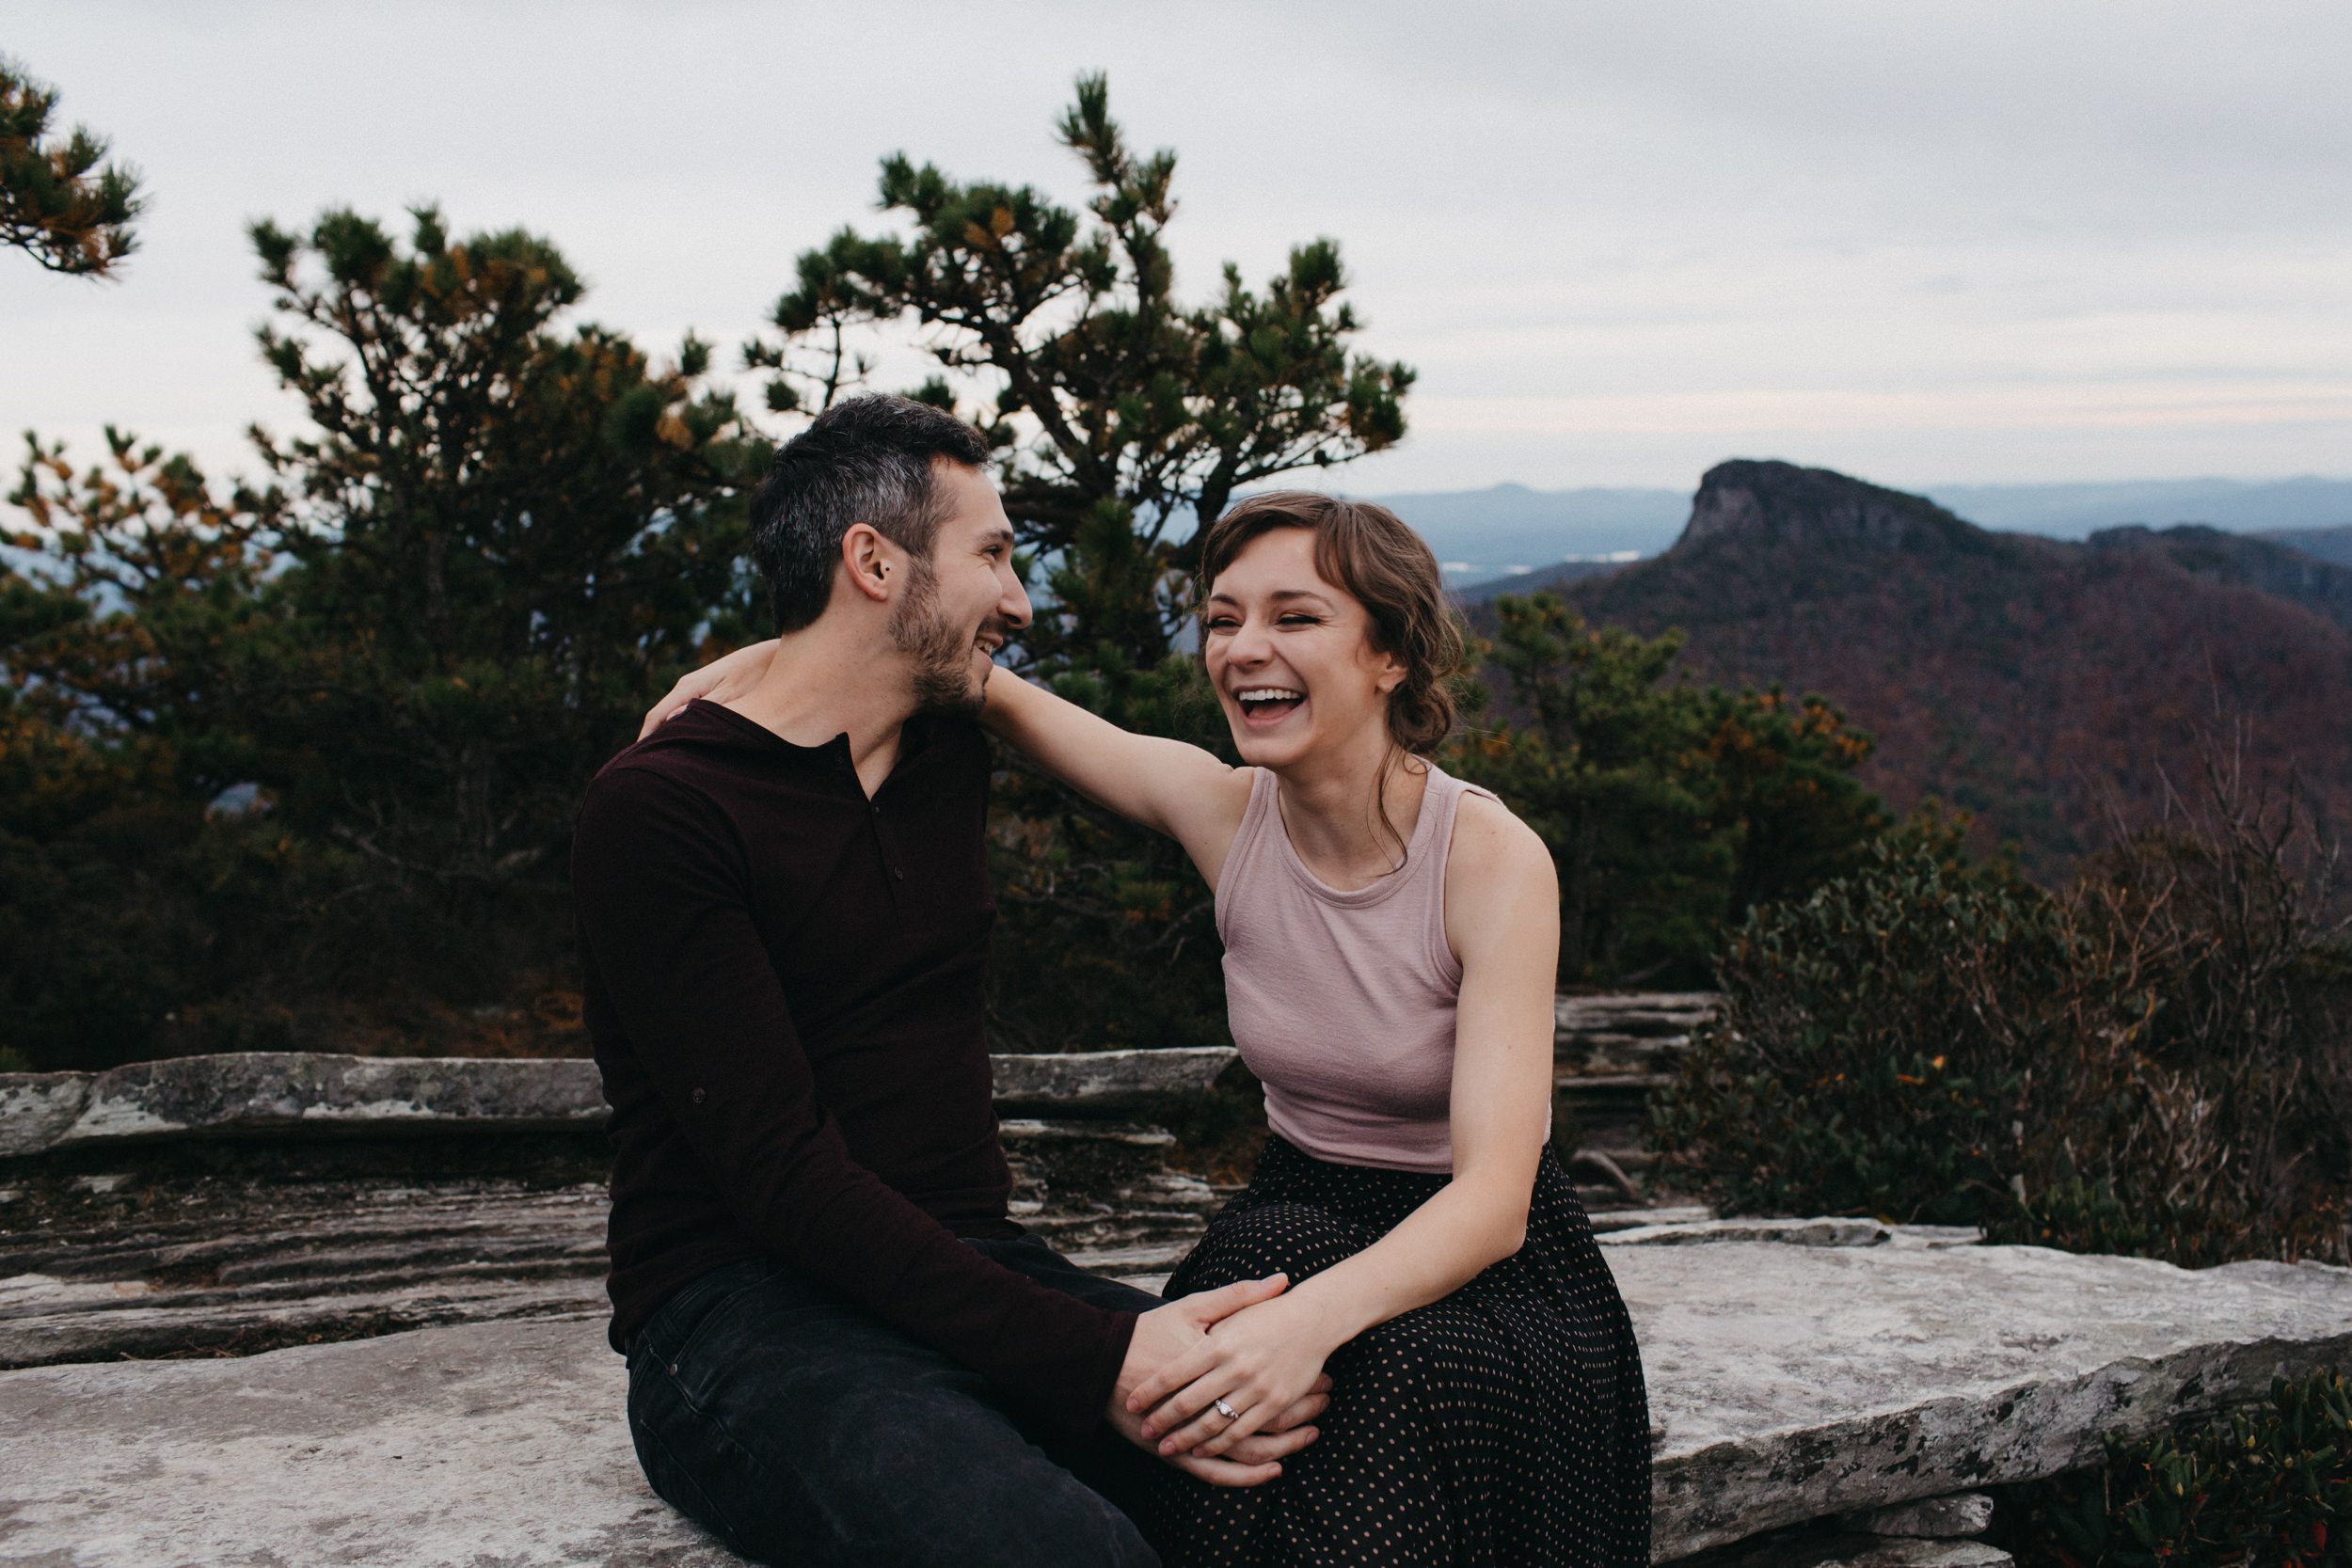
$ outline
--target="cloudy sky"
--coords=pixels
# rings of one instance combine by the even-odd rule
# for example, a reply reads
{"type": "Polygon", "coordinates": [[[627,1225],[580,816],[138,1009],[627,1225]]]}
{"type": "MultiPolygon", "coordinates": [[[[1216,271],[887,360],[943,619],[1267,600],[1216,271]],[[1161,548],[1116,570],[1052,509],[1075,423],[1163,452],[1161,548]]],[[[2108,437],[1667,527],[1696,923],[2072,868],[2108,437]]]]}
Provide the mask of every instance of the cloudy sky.
{"type": "Polygon", "coordinates": [[[459,229],[523,224],[555,238],[591,281],[590,313],[660,345],[691,327],[732,346],[789,280],[793,255],[847,221],[871,225],[874,163],[891,150],[1077,198],[1083,185],[1049,129],[1080,70],[1108,70],[1115,109],[1137,142],[1178,150],[1180,286],[1206,289],[1225,258],[1263,277],[1295,241],[1325,233],[1343,242],[1372,351],[1421,368],[1407,443],[1345,476],[1356,491],[1688,483],[1724,456],[1783,456],[1901,484],[2352,472],[2352,6],[2277,0],[2248,7],[2143,0],[1703,0],[1509,4],[833,4],[294,5],[0,0],[0,46],[64,91],[63,114],[110,134],[153,192],[142,249],[120,284],[90,286],[0,255],[0,426],[90,440],[109,420],[233,468],[248,420],[290,421],[249,342],[264,304],[241,228],[258,215],[296,223],[337,202],[383,214],[431,198],[459,229]]]}

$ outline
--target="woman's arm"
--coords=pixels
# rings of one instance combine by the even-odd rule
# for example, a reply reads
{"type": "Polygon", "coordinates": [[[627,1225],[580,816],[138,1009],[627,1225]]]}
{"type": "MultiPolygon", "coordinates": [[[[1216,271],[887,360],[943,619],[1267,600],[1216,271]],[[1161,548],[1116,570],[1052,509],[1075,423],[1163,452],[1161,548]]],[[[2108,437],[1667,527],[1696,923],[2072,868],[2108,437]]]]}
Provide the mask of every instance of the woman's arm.
{"type": "Polygon", "coordinates": [[[1000,670],[989,679],[982,724],[1072,788],[1137,824],[1178,839],[1212,887],[1248,802],[1250,771],[1232,767],[1203,749],[1169,738],[1130,733],[1080,706],[1000,670]]]}
{"type": "Polygon", "coordinates": [[[1466,796],[1458,812],[1447,877],[1446,925],[1462,967],[1451,1107],[1454,1175],[1448,1183],[1372,1246],[1272,1299],[1226,1318],[1194,1351],[1134,1391],[1129,1407],[1152,1410],[1144,1431],[1162,1437],[1161,1451],[1217,1455],[1288,1405],[1317,1376],[1330,1353],[1376,1323],[1446,1296],[1522,1245],[1551,1089],[1558,927],[1557,874],[1542,841],[1504,808],[1480,796],[1466,796]],[[1242,1415],[1228,1424],[1211,1406],[1220,1397],[1242,1415]]]}
{"type": "MultiPolygon", "coordinates": [[[[1212,888],[1248,804],[1250,783],[1249,770],[1229,767],[1208,751],[1171,739],[1134,734],[1000,669],[988,680],[981,723],[1062,782],[1104,806],[1181,843],[1212,888]]],[[[753,689],[766,673],[776,644],[771,640],[745,647],[682,676],[644,718],[641,739],[696,697],[723,704],[753,689]]]]}

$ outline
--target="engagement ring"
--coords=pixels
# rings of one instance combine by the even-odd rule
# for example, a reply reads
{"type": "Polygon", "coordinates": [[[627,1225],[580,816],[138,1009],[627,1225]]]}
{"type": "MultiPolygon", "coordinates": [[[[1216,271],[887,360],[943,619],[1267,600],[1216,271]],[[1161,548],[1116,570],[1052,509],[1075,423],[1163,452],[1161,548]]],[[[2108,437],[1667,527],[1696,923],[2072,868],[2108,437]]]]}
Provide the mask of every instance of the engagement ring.
{"type": "Polygon", "coordinates": [[[1232,1408],[1224,1398],[1218,1398],[1213,1401],[1213,1407],[1230,1420],[1237,1420],[1240,1413],[1232,1408]]]}

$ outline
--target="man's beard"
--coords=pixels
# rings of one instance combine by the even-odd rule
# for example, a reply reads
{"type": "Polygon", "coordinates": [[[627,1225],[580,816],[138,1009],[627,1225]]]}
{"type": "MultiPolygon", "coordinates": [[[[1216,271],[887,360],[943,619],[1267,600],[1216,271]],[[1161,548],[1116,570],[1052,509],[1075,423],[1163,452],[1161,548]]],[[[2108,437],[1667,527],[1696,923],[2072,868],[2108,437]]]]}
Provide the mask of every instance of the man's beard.
{"type": "Polygon", "coordinates": [[[977,640],[937,613],[936,578],[927,561],[913,562],[904,596],[895,610],[886,629],[895,646],[914,658],[913,683],[916,712],[976,716],[985,704],[984,679],[977,682],[970,673],[970,658],[977,640]]]}

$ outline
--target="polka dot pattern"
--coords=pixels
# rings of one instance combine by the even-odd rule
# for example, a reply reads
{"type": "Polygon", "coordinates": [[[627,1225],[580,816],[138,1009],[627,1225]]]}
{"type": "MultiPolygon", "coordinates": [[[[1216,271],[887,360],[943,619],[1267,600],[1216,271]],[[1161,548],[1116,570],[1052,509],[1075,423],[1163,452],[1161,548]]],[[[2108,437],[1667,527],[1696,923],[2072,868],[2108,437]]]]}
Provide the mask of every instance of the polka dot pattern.
{"type": "MultiPolygon", "coordinates": [[[[1646,1395],[1630,1321],[1574,1189],[1549,1149],[1537,1172],[1525,1246],[1444,1299],[1378,1324],[1338,1351],[1326,1366],[1336,1386],[1317,1441],[1285,1462],[1283,1477],[1252,1489],[1215,1489],[1168,1468],[1155,1473],[1141,1522],[1168,1568],[1633,1568],[1649,1562],[1651,1494],[1646,1395]]],[[[1248,1187],[1226,1206],[1167,1287],[1171,1298],[1283,1270],[1300,1280],[1369,1246],[1443,1185],[1444,1176],[1338,1164],[1310,1156],[1279,1136],[1270,1138],[1248,1187]]]]}

